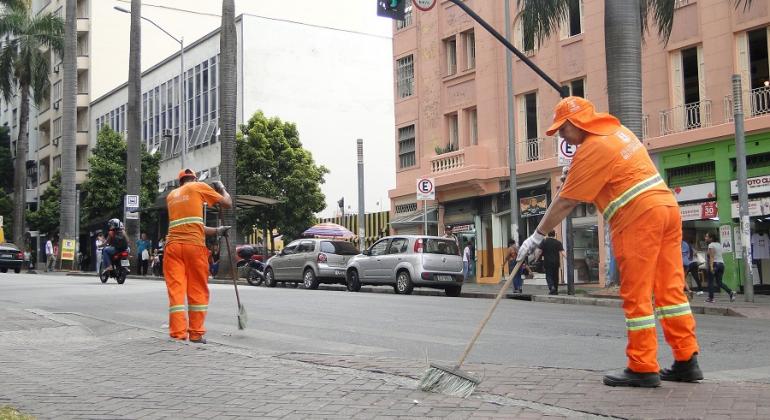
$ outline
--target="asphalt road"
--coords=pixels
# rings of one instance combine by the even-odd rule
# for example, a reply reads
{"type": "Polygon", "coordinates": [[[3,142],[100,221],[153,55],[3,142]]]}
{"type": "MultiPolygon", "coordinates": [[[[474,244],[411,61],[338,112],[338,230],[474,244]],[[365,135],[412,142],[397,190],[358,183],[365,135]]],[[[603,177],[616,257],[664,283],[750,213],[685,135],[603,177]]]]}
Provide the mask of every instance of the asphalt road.
{"type": "MultiPolygon", "coordinates": [[[[248,328],[243,331],[237,330],[235,299],[232,286],[211,285],[212,295],[207,323],[209,341],[258,350],[268,353],[301,352],[384,356],[415,360],[450,361],[458,357],[492,301],[487,299],[452,298],[441,296],[405,296],[387,294],[240,286],[241,298],[248,312],[248,328]]],[[[499,306],[470,356],[469,361],[522,366],[540,366],[605,370],[624,366],[625,332],[621,309],[576,305],[565,305],[505,300],[499,306]]],[[[93,318],[165,332],[167,320],[167,300],[164,282],[128,279],[125,285],[101,284],[96,277],[10,274],[0,274],[0,304],[42,309],[54,313],[76,313],[85,319],[93,318]]],[[[750,379],[770,383],[770,326],[767,321],[708,315],[697,315],[698,331],[701,348],[700,364],[711,378],[743,380],[750,379]]],[[[661,349],[659,360],[664,367],[672,362],[671,354],[658,327],[661,349]]]]}

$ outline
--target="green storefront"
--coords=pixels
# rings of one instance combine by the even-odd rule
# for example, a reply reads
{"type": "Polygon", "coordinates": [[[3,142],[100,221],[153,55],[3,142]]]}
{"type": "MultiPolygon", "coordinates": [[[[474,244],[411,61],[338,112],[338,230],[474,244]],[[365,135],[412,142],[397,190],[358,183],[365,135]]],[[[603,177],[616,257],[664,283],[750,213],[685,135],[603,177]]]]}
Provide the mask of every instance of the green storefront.
{"type": "MultiPolygon", "coordinates": [[[[706,247],[702,236],[708,231],[718,234],[724,249],[725,271],[723,282],[733,289],[738,289],[744,270],[740,258],[735,241],[738,231],[736,167],[734,138],[715,142],[657,153],[655,157],[659,170],[674,191],[682,211],[683,225],[683,236],[702,257],[706,247]]],[[[770,284],[770,258],[769,254],[770,241],[763,241],[761,235],[770,232],[770,131],[746,137],[746,156],[752,236],[752,243],[755,249],[755,268],[754,283],[770,284]]]]}

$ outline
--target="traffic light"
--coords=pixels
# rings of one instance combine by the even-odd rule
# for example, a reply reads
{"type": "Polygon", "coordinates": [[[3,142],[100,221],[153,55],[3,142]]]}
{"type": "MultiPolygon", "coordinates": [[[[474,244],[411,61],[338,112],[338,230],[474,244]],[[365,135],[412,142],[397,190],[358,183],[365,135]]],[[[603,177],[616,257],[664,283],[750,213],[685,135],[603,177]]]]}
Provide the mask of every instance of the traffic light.
{"type": "Polygon", "coordinates": [[[377,0],[377,16],[387,17],[396,20],[404,20],[405,14],[406,3],[412,0],[377,0]]]}

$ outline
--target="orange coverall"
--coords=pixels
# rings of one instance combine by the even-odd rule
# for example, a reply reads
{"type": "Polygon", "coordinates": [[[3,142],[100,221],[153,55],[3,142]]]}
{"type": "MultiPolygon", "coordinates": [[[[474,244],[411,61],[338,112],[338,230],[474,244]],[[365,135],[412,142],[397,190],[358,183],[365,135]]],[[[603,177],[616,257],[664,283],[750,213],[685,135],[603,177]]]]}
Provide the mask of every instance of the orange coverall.
{"type": "Polygon", "coordinates": [[[681,262],[681,217],[677,202],[658,172],[643,145],[629,129],[619,125],[614,134],[604,136],[589,134],[575,153],[567,178],[559,196],[574,200],[595,203],[611,226],[613,252],[618,262],[621,279],[620,292],[626,319],[628,368],[637,373],[658,372],[655,315],[659,318],[666,340],[672,349],[676,361],[687,361],[699,349],[695,334],[695,321],[684,293],[684,271],[681,262]],[[652,301],[653,293],[655,310],[652,301]]]}
{"type": "Polygon", "coordinates": [[[164,253],[163,269],[169,297],[169,333],[171,337],[182,340],[188,339],[195,340],[201,338],[205,333],[204,323],[209,301],[208,276],[209,275],[208,250],[205,244],[205,238],[203,218],[203,202],[212,207],[221,200],[222,196],[205,183],[199,182],[188,182],[170,193],[167,198],[167,204],[169,216],[169,231],[164,253]]]}

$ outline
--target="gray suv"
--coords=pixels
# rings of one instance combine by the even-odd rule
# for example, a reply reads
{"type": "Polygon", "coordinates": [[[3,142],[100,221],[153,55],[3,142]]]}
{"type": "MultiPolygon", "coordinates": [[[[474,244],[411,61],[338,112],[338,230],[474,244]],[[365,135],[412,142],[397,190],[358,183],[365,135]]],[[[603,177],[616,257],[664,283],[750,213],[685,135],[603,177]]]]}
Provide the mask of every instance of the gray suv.
{"type": "Polygon", "coordinates": [[[290,282],[295,283],[301,281],[307,289],[317,289],[320,283],[345,283],[345,270],[347,261],[358,252],[357,248],[351,243],[345,241],[325,239],[302,239],[291,242],[278,254],[267,261],[265,269],[265,286],[274,288],[278,282],[290,282]]]}
{"type": "Polygon", "coordinates": [[[411,294],[415,286],[443,289],[448,296],[460,296],[463,279],[463,264],[458,245],[454,240],[434,236],[401,235],[383,238],[361,254],[348,260],[346,285],[349,291],[359,291],[362,285],[392,285],[397,294],[411,294]]]}

